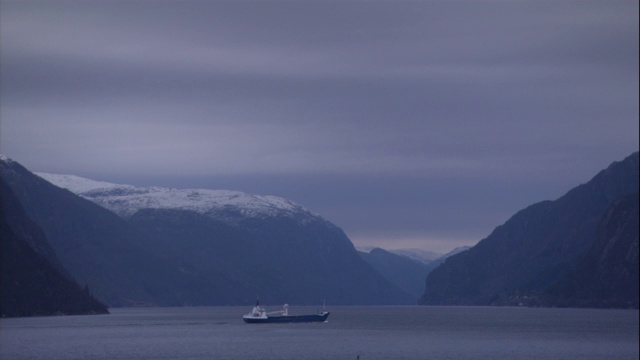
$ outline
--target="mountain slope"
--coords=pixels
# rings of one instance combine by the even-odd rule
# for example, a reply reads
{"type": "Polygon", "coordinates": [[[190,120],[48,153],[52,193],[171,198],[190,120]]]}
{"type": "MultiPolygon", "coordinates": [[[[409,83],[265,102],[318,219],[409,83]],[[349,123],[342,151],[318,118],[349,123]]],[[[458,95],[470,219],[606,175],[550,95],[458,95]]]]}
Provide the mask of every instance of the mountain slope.
{"type": "Polygon", "coordinates": [[[390,281],[414,297],[417,301],[424,291],[423,281],[430,270],[429,265],[423,263],[405,256],[398,255],[379,248],[375,248],[368,252],[359,252],[360,257],[377,270],[381,274],[390,281]]]}
{"type": "Polygon", "coordinates": [[[596,227],[612,201],[622,196],[638,191],[638,152],[619,162],[615,162],[598,174],[590,181],[573,189],[559,199],[535,204],[517,213],[503,225],[496,228],[491,235],[469,250],[448,258],[445,263],[431,272],[427,278],[425,292],[421,300],[422,304],[489,305],[518,304],[521,297],[536,298],[547,288],[561,279],[574,268],[579,260],[584,257],[596,238],[596,227]]]}
{"type": "Polygon", "coordinates": [[[401,292],[358,258],[352,245],[342,230],[320,218],[300,220],[285,216],[272,218],[248,218],[230,224],[193,211],[165,209],[142,209],[129,219],[130,224],[149,236],[141,238],[141,242],[159,256],[176,263],[187,272],[207,281],[225,294],[234,294],[228,304],[251,304],[257,295],[265,303],[275,303],[318,304],[323,298],[332,304],[402,304],[415,303],[409,296],[401,292]]]}
{"type": "Polygon", "coordinates": [[[618,307],[633,308],[638,308],[639,304],[639,206],[639,194],[635,193],[616,200],[610,207],[605,214],[597,229],[597,238],[586,257],[582,260],[577,269],[549,290],[551,297],[548,302],[560,306],[618,307]]]}
{"type": "Polygon", "coordinates": [[[415,249],[403,249],[387,250],[379,248],[372,248],[368,251],[358,251],[361,258],[381,274],[381,275],[401,289],[413,296],[417,301],[422,295],[425,289],[424,282],[427,275],[449,257],[470,248],[465,246],[457,248],[444,255],[438,255],[432,252],[415,249]],[[424,254],[430,255],[426,258],[424,254]]]}
{"type": "Polygon", "coordinates": [[[0,317],[25,316],[38,316],[60,314],[108,314],[107,308],[84,290],[63,271],[53,252],[48,245],[42,230],[29,220],[8,186],[0,178],[0,274],[0,317]]]}
{"type": "Polygon", "coordinates": [[[15,161],[3,160],[0,164],[0,175],[14,193],[27,214],[44,232],[59,260],[79,283],[88,285],[96,297],[111,306],[127,306],[139,304],[168,305],[181,305],[184,288],[190,286],[191,280],[177,269],[156,258],[134,243],[139,234],[122,219],[113,213],[91,202],[53,185],[41,178],[34,175],[15,161]]]}

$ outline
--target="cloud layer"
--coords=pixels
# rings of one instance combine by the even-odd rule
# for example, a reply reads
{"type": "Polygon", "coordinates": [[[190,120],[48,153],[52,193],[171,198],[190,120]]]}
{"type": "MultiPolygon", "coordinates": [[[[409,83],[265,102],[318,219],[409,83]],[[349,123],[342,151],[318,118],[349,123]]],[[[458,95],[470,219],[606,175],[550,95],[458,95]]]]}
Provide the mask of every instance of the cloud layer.
{"type": "Polygon", "coordinates": [[[535,201],[559,196],[600,169],[638,149],[638,3],[633,1],[343,1],[221,1],[127,1],[2,1],[1,19],[1,151],[35,170],[100,176],[124,181],[177,186],[220,186],[293,198],[343,226],[356,242],[410,239],[415,244],[459,239],[459,243],[479,240],[514,211],[535,201]]]}

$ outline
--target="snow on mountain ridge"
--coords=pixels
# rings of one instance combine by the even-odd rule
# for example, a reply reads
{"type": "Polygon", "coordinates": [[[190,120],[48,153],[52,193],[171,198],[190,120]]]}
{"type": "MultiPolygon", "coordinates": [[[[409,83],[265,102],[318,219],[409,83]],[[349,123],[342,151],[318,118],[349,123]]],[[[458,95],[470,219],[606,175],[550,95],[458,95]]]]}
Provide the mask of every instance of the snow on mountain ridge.
{"type": "Polygon", "coordinates": [[[201,189],[179,189],[156,187],[139,188],[134,186],[97,181],[72,175],[65,175],[42,173],[35,174],[59,187],[67,189],[78,195],[96,203],[126,218],[131,216],[141,209],[172,209],[189,210],[217,218],[222,216],[225,220],[229,220],[228,216],[223,215],[228,209],[246,217],[269,216],[293,216],[303,214],[314,217],[320,216],[307,209],[286,199],[274,196],[250,194],[238,191],[201,189]]]}
{"type": "Polygon", "coordinates": [[[50,174],[46,173],[40,173],[36,172],[35,174],[57,186],[67,189],[77,194],[84,193],[96,190],[100,190],[116,188],[122,188],[135,189],[135,187],[130,185],[118,184],[93,180],[73,175],[50,174]]]}

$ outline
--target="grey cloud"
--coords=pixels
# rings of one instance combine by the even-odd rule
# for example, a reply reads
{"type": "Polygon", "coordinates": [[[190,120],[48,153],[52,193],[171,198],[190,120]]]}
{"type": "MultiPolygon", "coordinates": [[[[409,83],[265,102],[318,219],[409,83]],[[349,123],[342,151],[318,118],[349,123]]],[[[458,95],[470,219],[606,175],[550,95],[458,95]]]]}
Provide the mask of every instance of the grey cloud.
{"type": "Polygon", "coordinates": [[[1,151],[37,171],[66,172],[140,181],[139,185],[202,184],[219,179],[228,187],[289,197],[319,211],[354,234],[385,234],[396,239],[405,237],[478,238],[500,219],[528,202],[561,195],[560,191],[585,180],[596,171],[638,149],[638,3],[631,1],[301,1],[162,1],[2,1],[1,19],[0,84],[1,151]],[[484,212],[493,216],[470,218],[457,235],[447,234],[466,198],[470,214],[484,212]],[[297,186],[278,187],[277,182],[291,184],[290,178],[302,183],[297,186]],[[499,190],[512,182],[514,189],[501,195],[499,190]],[[479,210],[489,201],[495,205],[492,211],[479,210]],[[432,197],[435,193],[459,195],[432,197]],[[474,194],[493,194],[490,199],[474,194]],[[364,213],[374,220],[368,225],[364,213]]]}

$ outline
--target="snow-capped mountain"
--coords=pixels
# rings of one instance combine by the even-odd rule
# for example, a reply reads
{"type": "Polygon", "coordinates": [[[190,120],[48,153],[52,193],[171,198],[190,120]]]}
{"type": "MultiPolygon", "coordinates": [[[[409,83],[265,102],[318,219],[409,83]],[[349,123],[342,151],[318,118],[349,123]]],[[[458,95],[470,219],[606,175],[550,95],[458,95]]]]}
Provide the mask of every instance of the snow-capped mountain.
{"type": "Polygon", "coordinates": [[[240,192],[191,189],[144,188],[94,181],[73,176],[42,174],[37,176],[16,162],[2,156],[0,160],[0,182],[8,185],[7,189],[14,193],[30,219],[41,228],[62,264],[79,284],[87,284],[98,298],[111,306],[245,305],[254,303],[256,294],[266,303],[292,302],[303,305],[317,304],[319,299],[327,299],[333,304],[356,305],[414,304],[412,297],[384,278],[358,256],[352,243],[340,228],[297,204],[277,197],[252,195],[240,192]]]}
{"type": "Polygon", "coordinates": [[[43,173],[35,173],[40,177],[57,186],[68,190],[80,196],[114,212],[125,219],[142,209],[173,209],[194,211],[227,222],[232,222],[240,218],[253,217],[274,217],[279,216],[303,218],[318,217],[320,216],[289,200],[274,196],[255,195],[238,191],[199,189],[180,189],[157,187],[141,187],[97,181],[72,175],[66,175],[43,173]]]}

